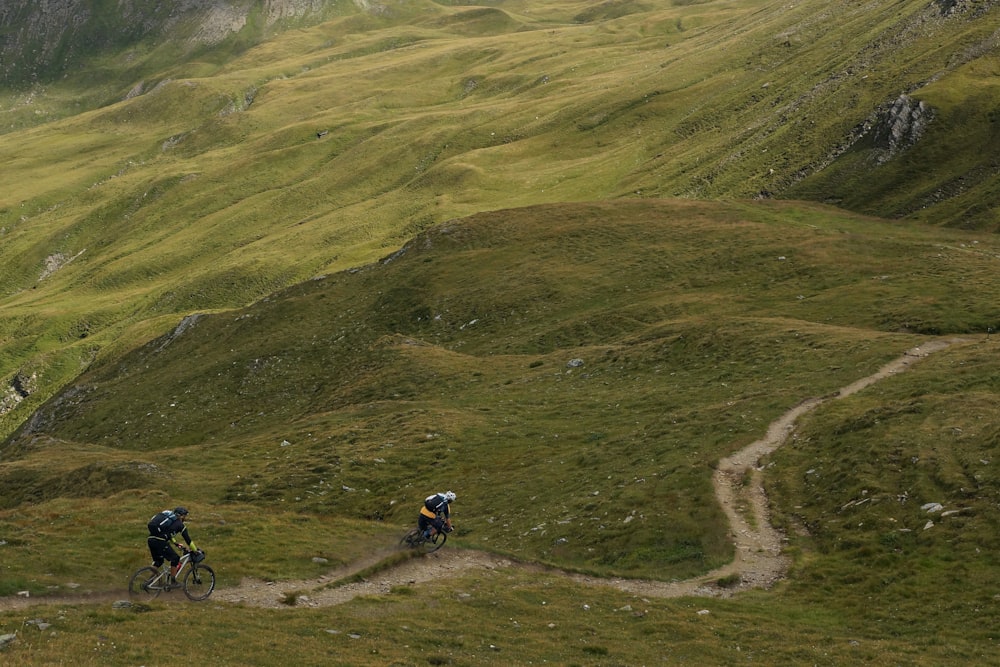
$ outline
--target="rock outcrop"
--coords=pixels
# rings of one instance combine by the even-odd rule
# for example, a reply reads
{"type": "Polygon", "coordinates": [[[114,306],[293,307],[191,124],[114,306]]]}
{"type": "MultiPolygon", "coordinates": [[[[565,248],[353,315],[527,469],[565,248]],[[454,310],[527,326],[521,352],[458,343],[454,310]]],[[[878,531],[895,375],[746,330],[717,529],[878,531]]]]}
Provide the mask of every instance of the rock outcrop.
{"type": "Polygon", "coordinates": [[[926,126],[933,117],[932,109],[922,101],[918,101],[906,95],[902,95],[883,113],[875,130],[875,145],[879,152],[878,160],[880,163],[889,160],[899,152],[915,144],[920,138],[926,126]]]}

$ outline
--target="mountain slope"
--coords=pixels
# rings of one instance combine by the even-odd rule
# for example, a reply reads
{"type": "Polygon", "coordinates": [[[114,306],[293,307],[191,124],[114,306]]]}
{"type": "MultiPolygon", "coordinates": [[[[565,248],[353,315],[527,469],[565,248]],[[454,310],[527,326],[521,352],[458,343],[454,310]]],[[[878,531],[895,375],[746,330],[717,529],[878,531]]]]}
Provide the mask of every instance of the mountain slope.
{"type": "MultiPolygon", "coordinates": [[[[345,665],[408,661],[416,646],[454,663],[501,645],[505,665],[609,654],[627,664],[647,664],[669,651],[693,664],[721,664],[752,640],[753,656],[779,665],[809,660],[871,664],[965,664],[990,644],[1000,481],[997,474],[997,337],[971,333],[902,374],[817,408],[796,424],[784,447],[763,462],[761,473],[794,566],[775,589],[723,600],[662,600],[583,585],[539,563],[596,576],[643,576],[667,582],[705,573],[733,557],[728,524],[710,489],[716,462],[758,439],[779,414],[869,376],[902,352],[936,339],[920,333],[971,331],[996,320],[998,237],[888,222],[802,204],[634,200],[542,206],[488,213],[434,227],[379,262],[298,284],[244,309],[188,318],[168,334],[124,356],[105,358],[44,406],[0,451],[0,506],[7,594],[121,590],[125,575],[145,560],[140,530],[150,510],[181,501],[193,509],[195,536],[228,589],[247,577],[265,580],[283,609],[269,612],[238,604],[213,607],[213,623],[195,623],[205,609],[153,603],[143,615],[92,604],[80,615],[60,601],[59,634],[23,633],[10,655],[64,661],[100,628],[126,662],[148,663],[161,645],[144,634],[152,621],[185,619],[216,663],[277,664],[272,655],[231,640],[257,627],[299,664],[323,663],[341,629],[357,636],[336,649],[345,665]],[[338,568],[383,554],[389,567],[401,557],[390,553],[426,492],[455,488],[457,530],[445,551],[469,547],[530,562],[525,566],[440,572],[446,580],[383,587],[340,608],[311,609],[311,591],[289,590],[287,582],[305,579],[333,588],[338,568]],[[99,553],[107,567],[78,568],[80,553],[99,553]],[[441,650],[439,622],[461,627],[441,650]],[[421,626],[430,606],[436,621],[421,626]]],[[[0,630],[23,625],[23,611],[0,612],[0,630]]],[[[372,567],[364,579],[391,582],[372,567]]]]}
{"type": "MultiPolygon", "coordinates": [[[[4,459],[45,457],[70,444],[99,443],[101,448],[77,463],[97,480],[118,470],[120,457],[153,465],[168,451],[179,465],[210,455],[243,459],[238,480],[204,470],[184,495],[214,491],[203,502],[285,503],[316,512],[405,520],[412,483],[476,487],[464,507],[470,522],[502,513],[507,519],[484,535],[484,545],[545,559],[650,575],[674,569],[683,576],[728,559],[725,531],[705,470],[804,396],[823,395],[882,364],[890,354],[922,332],[985,330],[1000,294],[990,276],[1000,251],[996,237],[981,237],[972,254],[949,250],[955,235],[902,229],[821,209],[649,202],[555,205],[485,214],[426,232],[378,264],[303,283],[242,311],[188,318],[173,332],[124,357],[100,362],[42,410],[3,448],[4,459]],[[594,533],[585,516],[624,517],[643,508],[643,523],[594,533]],[[510,493],[543,472],[559,486],[529,493],[547,500],[541,506],[510,493]],[[281,440],[296,445],[266,465],[256,463],[281,440]],[[958,281],[973,290],[961,304],[950,302],[958,281]],[[550,526],[536,536],[524,537],[525,522],[550,526]],[[589,556],[572,546],[556,548],[562,538],[589,545],[589,556]],[[336,490],[365,489],[360,498],[336,490]]],[[[45,493],[49,475],[3,484],[8,507],[45,493]]],[[[160,476],[136,475],[137,488],[158,487],[160,476]]]]}
{"type": "MultiPolygon", "coordinates": [[[[432,224],[477,212],[539,203],[625,197],[702,197],[807,196],[889,216],[910,212],[938,223],[990,229],[995,221],[991,68],[996,12],[992,3],[869,5],[747,2],[664,5],[577,3],[455,6],[430,3],[323,5],[343,16],[309,29],[276,33],[253,49],[219,46],[211,59],[182,62],[119,84],[123,101],[6,135],[0,150],[6,186],[0,197],[1,374],[9,389],[2,408],[5,433],[98,355],[116,353],[166,331],[190,312],[238,307],[296,281],[372,261],[432,224]],[[932,110],[916,135],[902,135],[891,157],[876,139],[897,120],[890,114],[901,92],[932,110]]],[[[40,99],[59,100],[73,84],[51,83],[40,99]]],[[[45,115],[43,101],[15,106],[45,115]]]]}
{"type": "Polygon", "coordinates": [[[997,313],[995,2],[527,2],[509,0],[471,5],[443,2],[322,3],[332,19],[315,25],[261,19],[277,2],[225,3],[248,9],[246,29],[199,51],[187,49],[190,25],[126,48],[110,40],[98,58],[62,60],[76,75],[2,91],[0,254],[0,596],[58,596],[59,603],[0,613],[0,652],[13,663],[154,664],[165,655],[215,664],[848,664],[969,665],[994,660],[1000,528],[997,313]],[[734,540],[711,486],[721,460],[760,438],[776,417],[865,378],[899,355],[943,337],[953,344],[906,371],[810,411],[752,477],[762,479],[792,567],[777,587],[727,599],[661,600],[578,582],[619,576],[671,580],[704,575],[733,558],[734,540]],[[104,604],[146,558],[143,525],[150,512],[180,503],[191,507],[194,535],[227,589],[245,579],[264,580],[280,611],[235,604],[104,604]],[[335,588],[345,570],[371,581],[407,556],[392,550],[427,492],[455,488],[457,531],[446,547],[491,553],[488,567],[464,573],[442,568],[438,582],[385,585],[338,608],[312,609],[300,580],[335,588]],[[182,645],[153,627],[184,627],[182,645]],[[868,217],[791,196],[899,219],[868,217]]]}

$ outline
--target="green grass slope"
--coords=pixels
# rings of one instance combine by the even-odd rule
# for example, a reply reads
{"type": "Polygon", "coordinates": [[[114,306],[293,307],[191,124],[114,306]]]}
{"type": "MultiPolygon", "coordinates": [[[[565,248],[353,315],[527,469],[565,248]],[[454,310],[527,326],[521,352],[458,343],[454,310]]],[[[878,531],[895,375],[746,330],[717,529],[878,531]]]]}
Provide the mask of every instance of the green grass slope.
{"type": "Polygon", "coordinates": [[[310,28],[256,33],[269,39],[221,44],[194,58],[153,57],[120,88],[116,103],[89,110],[71,80],[49,83],[46,96],[6,90],[5,114],[46,117],[45,104],[59,106],[58,119],[6,133],[0,148],[5,183],[0,195],[0,413],[0,433],[6,434],[97,357],[112,356],[163,333],[189,313],[239,307],[313,276],[364,264],[390,252],[424,228],[474,213],[534,204],[634,197],[718,198],[791,195],[831,202],[881,216],[907,215],[938,224],[995,229],[994,109],[995,9],[991,3],[801,3],[792,8],[773,2],[597,3],[578,0],[543,4],[518,2],[474,6],[427,2],[337,3],[331,20],[310,28]],[[903,91],[935,110],[922,139],[887,162],[875,141],[882,116],[903,91]]]}
{"type": "MultiPolygon", "coordinates": [[[[116,589],[143,559],[142,523],[151,510],[181,499],[195,510],[194,531],[228,586],[249,575],[275,580],[313,575],[393,545],[427,490],[451,487],[459,493],[454,544],[597,574],[675,579],[704,572],[732,558],[729,531],[709,485],[715,461],[760,437],[771,421],[804,398],[825,395],[870,373],[931,335],[961,334],[969,341],[937,354],[904,374],[817,410],[766,466],[769,491],[796,561],[787,583],[732,600],[652,600],[573,583],[555,574],[510,569],[458,576],[442,586],[403,587],[328,610],[265,611],[247,607],[154,605],[145,615],[101,607],[59,614],[57,636],[25,626],[9,657],[57,661],[78,653],[100,627],[94,661],[147,662],[160,645],[149,624],[168,617],[195,637],[177,655],[210,657],[221,664],[526,664],[545,660],[562,664],[728,663],[751,656],[769,664],[966,664],[983,660],[993,646],[997,493],[997,340],[984,332],[996,326],[998,237],[888,222],[802,204],[625,200],[500,211],[434,227],[379,262],[296,285],[247,308],[194,318],[128,355],[98,362],[3,445],[0,481],[5,593],[116,589]],[[97,552],[108,567],[81,569],[78,557],[97,552]],[[927,503],[941,503],[948,514],[928,513],[927,503]]],[[[22,615],[0,613],[0,630],[15,630],[22,615]]],[[[43,607],[32,618],[56,617],[43,607]]]]}

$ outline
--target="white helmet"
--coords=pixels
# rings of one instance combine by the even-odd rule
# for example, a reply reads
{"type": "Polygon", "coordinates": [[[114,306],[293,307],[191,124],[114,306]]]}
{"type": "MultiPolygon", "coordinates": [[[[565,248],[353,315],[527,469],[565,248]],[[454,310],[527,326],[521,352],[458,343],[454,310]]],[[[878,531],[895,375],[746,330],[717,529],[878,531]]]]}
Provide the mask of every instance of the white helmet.
{"type": "Polygon", "coordinates": [[[450,503],[455,501],[456,499],[456,495],[455,493],[451,491],[447,491],[444,495],[445,499],[450,503]]]}

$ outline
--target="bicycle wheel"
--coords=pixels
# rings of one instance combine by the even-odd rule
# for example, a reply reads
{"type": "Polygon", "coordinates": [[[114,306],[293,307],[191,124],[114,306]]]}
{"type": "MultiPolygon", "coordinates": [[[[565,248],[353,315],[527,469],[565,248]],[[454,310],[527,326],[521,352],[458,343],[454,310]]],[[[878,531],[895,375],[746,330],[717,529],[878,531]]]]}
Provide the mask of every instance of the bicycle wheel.
{"type": "Polygon", "coordinates": [[[156,578],[160,574],[158,570],[150,566],[146,566],[136,571],[129,580],[129,595],[133,598],[144,598],[151,599],[157,597],[163,589],[158,581],[152,586],[149,586],[156,578]]]}
{"type": "Polygon", "coordinates": [[[189,569],[183,580],[183,589],[186,596],[190,599],[196,601],[204,600],[210,596],[214,589],[216,580],[214,572],[211,567],[204,565],[198,565],[189,569]]]}
{"type": "Polygon", "coordinates": [[[403,537],[400,541],[400,546],[406,548],[415,548],[419,546],[423,538],[417,528],[413,528],[407,533],[403,537]]]}
{"type": "Polygon", "coordinates": [[[444,545],[447,539],[447,533],[439,532],[428,538],[423,538],[423,543],[419,546],[423,549],[425,553],[431,553],[436,551],[444,545]]]}

